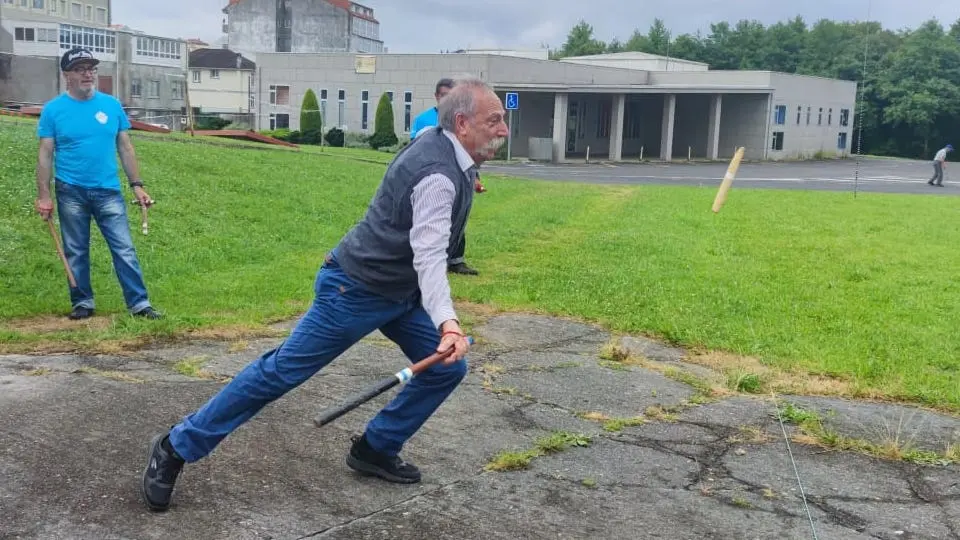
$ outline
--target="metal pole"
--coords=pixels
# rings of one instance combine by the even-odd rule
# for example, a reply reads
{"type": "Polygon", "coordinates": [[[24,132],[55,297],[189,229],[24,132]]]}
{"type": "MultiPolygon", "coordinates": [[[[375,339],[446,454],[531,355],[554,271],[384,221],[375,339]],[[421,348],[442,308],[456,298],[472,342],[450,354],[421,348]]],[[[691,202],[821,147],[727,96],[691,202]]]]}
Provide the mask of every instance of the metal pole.
{"type": "Polygon", "coordinates": [[[508,140],[507,157],[507,161],[511,161],[512,151],[512,135],[513,113],[513,109],[508,110],[508,140]]]}

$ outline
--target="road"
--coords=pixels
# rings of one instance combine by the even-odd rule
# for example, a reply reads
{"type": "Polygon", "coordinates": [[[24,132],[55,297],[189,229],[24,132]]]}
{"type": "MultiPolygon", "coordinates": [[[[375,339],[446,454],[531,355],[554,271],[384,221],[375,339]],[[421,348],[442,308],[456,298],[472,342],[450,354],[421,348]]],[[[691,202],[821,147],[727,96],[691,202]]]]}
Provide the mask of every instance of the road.
{"type": "MultiPolygon", "coordinates": [[[[948,164],[944,188],[931,187],[926,183],[932,174],[932,166],[926,161],[873,158],[862,158],[858,166],[856,159],[816,162],[742,163],[733,185],[740,188],[793,189],[848,191],[858,190],[866,192],[953,195],[960,195],[960,176],[952,175],[952,167],[948,164]]],[[[727,163],[675,163],[561,164],[526,163],[516,164],[485,164],[483,168],[485,172],[533,179],[618,184],[664,184],[693,186],[719,185],[727,169],[727,163]]]]}

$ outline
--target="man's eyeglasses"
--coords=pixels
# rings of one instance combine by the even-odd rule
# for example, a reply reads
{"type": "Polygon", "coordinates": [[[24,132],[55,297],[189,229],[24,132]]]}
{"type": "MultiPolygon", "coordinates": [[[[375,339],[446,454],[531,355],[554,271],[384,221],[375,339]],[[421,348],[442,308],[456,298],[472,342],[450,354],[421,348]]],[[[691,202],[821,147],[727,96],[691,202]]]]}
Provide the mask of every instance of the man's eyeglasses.
{"type": "Polygon", "coordinates": [[[99,71],[97,67],[77,67],[70,71],[79,74],[84,74],[86,73],[95,74],[99,71]]]}

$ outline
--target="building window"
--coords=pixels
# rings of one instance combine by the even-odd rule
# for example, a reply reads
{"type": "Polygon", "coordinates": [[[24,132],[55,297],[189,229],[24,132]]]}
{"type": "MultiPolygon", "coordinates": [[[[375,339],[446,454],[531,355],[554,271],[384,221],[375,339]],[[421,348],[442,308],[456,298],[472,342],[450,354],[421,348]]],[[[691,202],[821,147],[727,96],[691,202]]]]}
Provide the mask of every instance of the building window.
{"type": "Polygon", "coordinates": [[[155,99],[160,97],[160,80],[152,80],[148,82],[148,92],[147,97],[150,98],[155,98],[155,99]]]}
{"type": "Polygon", "coordinates": [[[285,129],[289,129],[289,114],[283,113],[279,113],[275,114],[270,114],[269,118],[270,130],[285,129]]]}
{"type": "Polygon", "coordinates": [[[775,124],[780,125],[785,124],[786,120],[786,105],[779,105],[775,107],[775,124]]]}
{"type": "Polygon", "coordinates": [[[783,150],[784,133],[780,131],[776,132],[773,132],[772,146],[772,150],[778,151],[783,150]]]}
{"type": "Polygon", "coordinates": [[[806,124],[809,125],[811,120],[811,107],[809,106],[807,107],[806,116],[806,124]]]}
{"type": "Polygon", "coordinates": [[[822,107],[819,108],[818,119],[818,125],[822,125],[823,109],[822,107]]]}
{"type": "Polygon", "coordinates": [[[285,85],[270,85],[269,90],[270,94],[269,103],[273,105],[289,105],[289,86],[285,85]]]}
{"type": "Polygon", "coordinates": [[[32,42],[35,41],[35,29],[33,28],[16,27],[14,32],[16,41],[28,41],[32,42]]]}
{"type": "Polygon", "coordinates": [[[44,7],[44,0],[33,0],[33,8],[35,9],[42,10],[44,7]]]}
{"type": "Polygon", "coordinates": [[[177,41],[157,38],[137,37],[137,44],[136,55],[157,58],[181,59],[182,55],[182,44],[177,41]]]}
{"type": "Polygon", "coordinates": [[[612,104],[607,101],[603,100],[599,102],[597,138],[607,138],[610,134],[610,130],[612,111],[612,104]]]}
{"type": "Polygon", "coordinates": [[[85,9],[85,18],[88,22],[93,20],[93,13],[92,6],[88,5],[87,5],[85,9]]]}
{"type": "Polygon", "coordinates": [[[327,114],[327,104],[328,94],[327,89],[321,89],[320,94],[320,101],[321,117],[323,122],[325,123],[328,121],[327,114]]]}
{"type": "Polygon", "coordinates": [[[172,82],[171,89],[171,99],[178,100],[182,100],[184,96],[183,86],[183,82],[180,80],[176,80],[172,82]]]}
{"type": "Polygon", "coordinates": [[[213,79],[218,79],[220,78],[219,69],[211,69],[210,72],[210,78],[213,79]]]}
{"type": "Polygon", "coordinates": [[[800,125],[801,121],[802,106],[798,106],[797,108],[797,112],[796,121],[797,125],[800,125]]]}
{"type": "Polygon", "coordinates": [[[406,91],[404,94],[404,132],[409,133],[411,128],[412,104],[412,92],[406,91]]]}
{"type": "Polygon", "coordinates": [[[840,111],[839,126],[848,126],[849,121],[849,117],[850,109],[841,109],[840,111]]]}
{"type": "Polygon", "coordinates": [[[843,150],[847,148],[847,132],[841,132],[838,136],[838,141],[837,145],[838,149],[843,150]]]}
{"type": "Polygon", "coordinates": [[[78,3],[71,3],[71,17],[78,20],[82,19],[82,4],[78,3]]]}
{"type": "Polygon", "coordinates": [[[36,40],[39,42],[57,43],[59,39],[59,31],[56,29],[48,29],[38,28],[36,40]]]}
{"type": "Polygon", "coordinates": [[[107,10],[103,8],[97,8],[96,17],[96,22],[103,24],[107,24],[107,10]]]}
{"type": "Polygon", "coordinates": [[[201,71],[199,70],[192,70],[192,82],[194,83],[198,83],[198,85],[201,81],[201,71]]]}
{"type": "Polygon", "coordinates": [[[131,97],[141,97],[142,93],[142,87],[140,78],[136,78],[131,80],[131,97]]]}
{"type": "Polygon", "coordinates": [[[393,103],[394,99],[394,92],[392,91],[389,91],[385,92],[388,97],[389,102],[393,103]]]}
{"type": "Polygon", "coordinates": [[[98,53],[115,54],[116,50],[115,43],[115,33],[109,30],[62,24],[60,27],[60,49],[66,50],[76,46],[84,46],[98,53]]]}
{"type": "Polygon", "coordinates": [[[338,92],[338,126],[345,126],[346,119],[345,118],[345,98],[346,94],[345,90],[341,89],[338,92]]]}
{"type": "Polygon", "coordinates": [[[832,108],[831,108],[829,109],[828,110],[828,125],[832,125],[832,108]]]}
{"type": "Polygon", "coordinates": [[[368,130],[369,95],[369,90],[362,90],[361,95],[361,117],[362,123],[361,130],[368,130]]]}

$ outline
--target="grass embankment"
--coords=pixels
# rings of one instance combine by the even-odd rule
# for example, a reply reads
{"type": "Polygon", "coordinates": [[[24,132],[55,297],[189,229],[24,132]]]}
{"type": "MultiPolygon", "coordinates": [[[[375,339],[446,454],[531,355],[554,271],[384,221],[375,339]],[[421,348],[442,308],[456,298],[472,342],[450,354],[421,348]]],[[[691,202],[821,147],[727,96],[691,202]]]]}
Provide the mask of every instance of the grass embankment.
{"type": "MultiPolygon", "coordinates": [[[[805,370],[849,381],[862,394],[906,399],[960,411],[960,279],[960,228],[956,198],[839,193],[736,189],[719,215],[709,212],[715,189],[660,186],[615,187],[526,181],[485,175],[489,192],[476,197],[468,235],[468,261],[482,271],[478,278],[452,277],[456,297],[506,310],[535,310],[601,322],[614,331],[649,333],[679,344],[756,357],[773,368],[805,370]]],[[[64,340],[80,346],[114,340],[167,336],[193,330],[253,332],[271,321],[296,315],[310,303],[314,274],[323,255],[362,214],[383,172],[383,165],[322,156],[320,152],[260,151],[136,137],[144,180],[157,204],[152,211],[149,237],[140,236],[136,211],[129,216],[153,302],[169,316],[162,322],[144,322],[123,316],[122,300],[102,238],[94,233],[93,278],[99,313],[112,315],[92,324],[67,324],[60,316],[69,309],[63,272],[45,228],[33,210],[35,146],[33,126],[25,123],[0,124],[0,261],[0,346],[12,351],[64,340]]]]}

